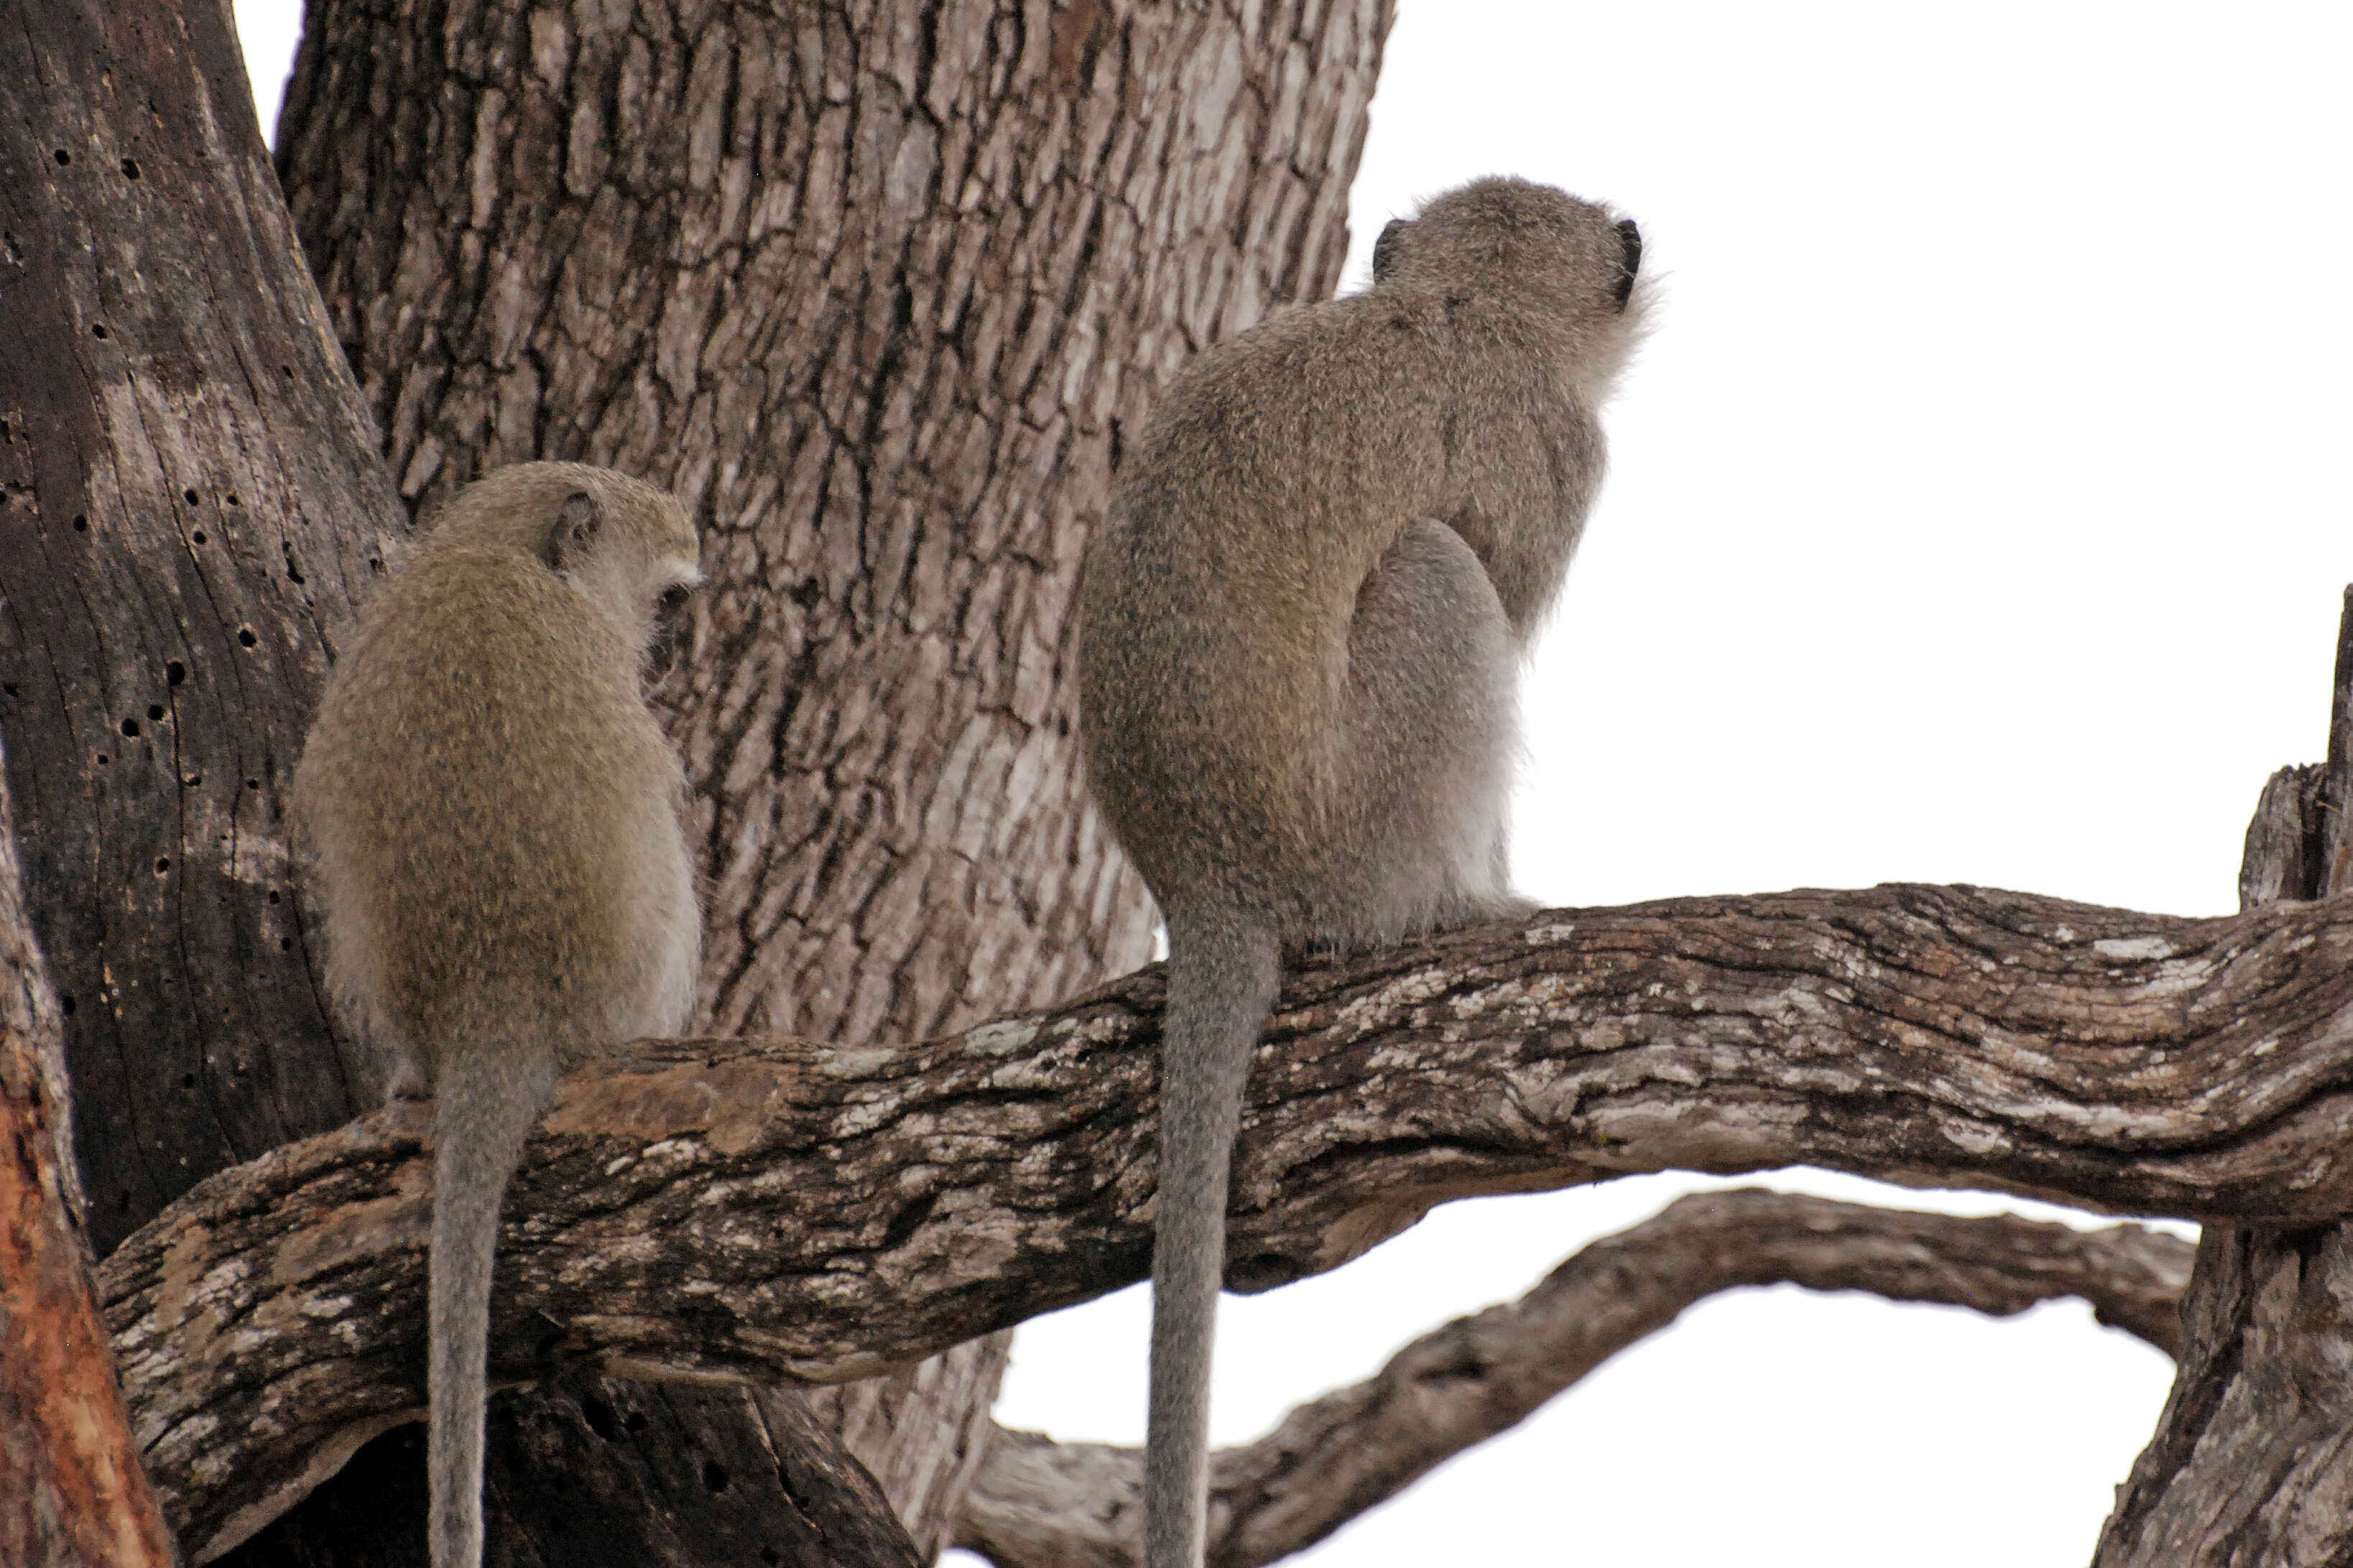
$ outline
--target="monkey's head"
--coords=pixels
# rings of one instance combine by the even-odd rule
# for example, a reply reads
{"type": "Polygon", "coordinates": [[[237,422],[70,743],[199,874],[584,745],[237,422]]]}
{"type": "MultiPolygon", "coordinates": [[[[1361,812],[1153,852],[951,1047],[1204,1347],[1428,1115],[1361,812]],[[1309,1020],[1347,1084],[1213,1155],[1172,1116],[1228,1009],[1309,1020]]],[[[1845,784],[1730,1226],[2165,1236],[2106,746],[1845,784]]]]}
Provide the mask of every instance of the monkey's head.
{"type": "Polygon", "coordinates": [[[428,534],[427,548],[491,547],[529,555],[593,601],[630,645],[641,649],[645,678],[654,679],[669,668],[684,626],[684,610],[701,579],[696,531],[680,503],[666,492],[611,470],[573,463],[534,462],[497,468],[452,498],[428,534]]]}
{"type": "Polygon", "coordinates": [[[1509,294],[1535,304],[1568,331],[1589,379],[1607,384],[1639,333],[1648,296],[1641,284],[1641,237],[1635,221],[1548,185],[1513,177],[1492,177],[1476,181],[1430,200],[1412,218],[1390,221],[1373,248],[1372,273],[1376,290],[1431,289],[1451,295],[1509,294]]]}

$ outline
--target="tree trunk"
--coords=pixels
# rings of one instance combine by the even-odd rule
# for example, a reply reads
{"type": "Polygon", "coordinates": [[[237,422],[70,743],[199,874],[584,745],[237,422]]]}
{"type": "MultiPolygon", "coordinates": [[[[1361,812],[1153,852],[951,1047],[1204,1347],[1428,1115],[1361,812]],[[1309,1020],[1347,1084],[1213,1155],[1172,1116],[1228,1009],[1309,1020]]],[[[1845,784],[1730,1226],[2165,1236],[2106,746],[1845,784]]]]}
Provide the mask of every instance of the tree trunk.
{"type": "MultiPolygon", "coordinates": [[[[2331,1223],[2300,1227],[2206,1226],[2182,1309],[2187,1344],[2157,1434],[2136,1464],[2104,1531],[2094,1568],[2325,1568],[2353,1553],[2353,1226],[2331,1223]]],[[[2324,898],[2353,889],[2353,837],[2346,815],[2353,806],[2353,589],[2348,589],[2337,658],[2327,763],[2281,770],[2266,785],[2249,829],[2240,883],[2242,910],[2283,900],[2324,898]]]]}
{"type": "Polygon", "coordinates": [[[91,1281],[62,1142],[51,1132],[70,1103],[61,1059],[58,1004],[26,919],[5,780],[0,780],[0,1562],[24,1568],[171,1568],[176,1557],[134,1442],[91,1281]]]}
{"type": "MultiPolygon", "coordinates": [[[[60,1091],[32,1098],[33,1080],[11,1072],[5,1110],[26,1134],[15,1204],[84,1190],[94,1238],[107,1248],[206,1174],[345,1121],[379,1102],[376,1067],[331,1035],[289,872],[280,800],[338,633],[407,520],[311,283],[263,147],[227,6],[0,0],[0,30],[26,46],[0,76],[0,724],[24,862],[25,922],[5,925],[14,974],[29,988],[44,952],[57,979],[60,1091]],[[76,1107],[79,1184],[27,1120],[43,1103],[76,1107]]],[[[72,1412],[77,1447],[47,1465],[7,1463],[0,1560],[78,1550],[91,1563],[171,1560],[144,1475],[110,1459],[112,1365],[95,1332],[76,1337],[58,1237],[20,1230],[3,1344],[49,1344],[62,1359],[8,1358],[11,1396],[72,1412]],[[11,1525],[52,1532],[11,1544],[11,1525]]],[[[774,1426],[780,1484],[832,1480],[809,1516],[824,1532],[794,1563],[912,1563],[913,1552],[865,1477],[827,1433],[774,1426]]],[[[794,1519],[777,1532],[789,1545],[814,1526],[794,1519]]]]}
{"type": "MultiPolygon", "coordinates": [[[[607,462],[678,490],[710,531],[692,655],[667,694],[699,795],[711,895],[703,1019],[713,1032],[801,1033],[843,1046],[907,1045],[998,1012],[1042,1004],[1139,963],[1148,954],[1149,906],[1080,790],[1068,685],[1069,605],[1087,531],[1103,503],[1123,432],[1188,353],[1251,323],[1273,302],[1330,294],[1345,251],[1345,210],[1390,0],[1279,0],[1238,8],[1126,0],[838,0],[794,5],[325,0],[314,5],[279,136],[280,178],[405,499],[421,513],[483,468],[538,457],[607,462]]],[[[994,1340],[885,1382],[821,1396],[930,1554],[945,1542],[980,1460],[1005,1344],[994,1340]]],[[[733,1445],[758,1419],[748,1397],[710,1417],[709,1440],[733,1445]]]]}
{"type": "Polygon", "coordinates": [[[29,911],[59,996],[91,1239],[101,1255],[205,1174],[340,1123],[377,1102],[370,1067],[330,1035],[307,936],[296,919],[280,802],[338,630],[406,521],[276,194],[225,0],[164,5],[102,0],[0,0],[0,32],[30,47],[0,72],[0,709],[29,911]]]}

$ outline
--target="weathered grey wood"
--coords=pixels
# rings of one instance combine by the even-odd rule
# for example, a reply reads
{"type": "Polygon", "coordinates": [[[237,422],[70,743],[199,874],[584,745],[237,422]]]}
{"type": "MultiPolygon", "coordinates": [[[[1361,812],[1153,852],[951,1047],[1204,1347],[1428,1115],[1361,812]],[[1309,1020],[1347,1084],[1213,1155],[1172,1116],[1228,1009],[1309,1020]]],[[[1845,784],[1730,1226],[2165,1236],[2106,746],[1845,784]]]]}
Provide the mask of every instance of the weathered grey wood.
{"type": "Polygon", "coordinates": [[[0,0],[0,714],[24,858],[26,899],[62,1005],[90,1235],[101,1253],[206,1173],[342,1122],[376,1101],[367,1065],[331,1039],[293,898],[280,804],[337,629],[407,523],[303,265],[260,140],[226,0],[0,0]]]}
{"type": "MultiPolygon", "coordinates": [[[[2137,1460],[2103,1533],[2094,1568],[2323,1568],[2353,1556],[2353,1227],[2320,1215],[2321,1223],[2292,1226],[2208,1225],[2183,1311],[2188,1344],[2156,1436],[2137,1460]]],[[[2282,770],[2266,784],[2249,829],[2240,881],[2242,909],[2336,895],[2353,888],[2353,838],[2345,820],[2353,802],[2353,588],[2348,588],[2337,655],[2327,763],[2282,770]]]]}
{"type": "MultiPolygon", "coordinates": [[[[279,172],[403,496],[422,511],[483,467],[531,457],[607,462],[678,489],[713,531],[691,657],[667,695],[700,800],[711,893],[704,1027],[883,1047],[1054,1001],[1148,957],[1148,904],[1081,795],[1064,677],[1075,570],[1126,426],[1184,356],[1285,300],[1327,295],[1346,249],[1345,211],[1390,1],[815,0],[783,7],[736,0],[324,0],[315,5],[280,127],[279,172]]],[[[1005,1347],[977,1343],[882,1388],[840,1394],[836,1413],[927,1550],[952,1528],[1005,1347]]]]}
{"type": "MultiPolygon", "coordinates": [[[[2176,1354],[2182,1340],[2177,1306],[2189,1278],[2192,1244],[2136,1225],[2088,1231],[2002,1215],[1969,1217],[1915,1213],[1754,1190],[1689,1195],[1637,1226],[1584,1247],[1518,1300],[1451,1321],[1399,1351],[1373,1378],[1300,1405],[1261,1440],[1213,1456],[1208,1560],[1212,1568],[1259,1568],[1308,1547],[1452,1457],[1516,1424],[1611,1356],[1666,1327],[1688,1306],[1725,1289],[1790,1282],[1813,1290],[1862,1290],[1897,1300],[1948,1304],[2001,1317],[2063,1296],[2086,1300],[2099,1317],[2176,1354]]],[[[1004,1433],[971,1496],[957,1542],[1005,1568],[1134,1568],[1138,1559],[1143,1454],[1136,1448],[1056,1442],[1032,1432],[1004,1433]]],[[[1607,1507],[1606,1498],[1571,1498],[1576,1511],[1607,1507]]]]}
{"type": "MultiPolygon", "coordinates": [[[[2316,1223],[2353,1209],[2353,899],[2278,906],[2224,920],[2182,921],[1975,889],[1897,886],[1548,913],[1293,975],[1260,1058],[1237,1161],[1229,1279],[1254,1290],[1338,1266],[1448,1199],[1672,1168],[1734,1173],[1810,1163],[1909,1183],[1992,1187],[2108,1210],[2268,1223],[2316,1223]]],[[[991,1023],[913,1050],[842,1050],[793,1040],[644,1043],[642,1060],[565,1082],[508,1200],[493,1355],[501,1376],[529,1379],[578,1358],[652,1377],[855,1379],[1141,1278],[1149,1254],[1157,969],[1044,1014],[991,1023]]],[[[110,1258],[102,1282],[136,1416],[175,1524],[199,1542],[286,1486],[332,1436],[417,1405],[426,1111],[400,1105],[213,1179],[110,1258]]]]}

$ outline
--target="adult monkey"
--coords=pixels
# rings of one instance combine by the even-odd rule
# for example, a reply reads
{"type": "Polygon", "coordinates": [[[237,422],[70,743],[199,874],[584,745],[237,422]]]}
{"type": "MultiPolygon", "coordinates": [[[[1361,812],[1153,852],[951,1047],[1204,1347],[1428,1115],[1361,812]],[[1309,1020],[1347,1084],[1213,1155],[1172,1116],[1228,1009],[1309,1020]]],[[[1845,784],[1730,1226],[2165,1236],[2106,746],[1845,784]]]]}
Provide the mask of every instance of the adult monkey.
{"type": "Polygon", "coordinates": [[[522,1145],[563,1068],[631,1039],[676,1034],[692,1008],[702,932],[694,879],[680,817],[687,791],[681,768],[643,699],[644,681],[668,666],[684,602],[698,579],[696,533],[676,500],[628,477],[577,464],[533,463],[498,470],[455,496],[409,561],[367,605],[325,692],[295,779],[293,809],[323,902],[330,985],[341,1005],[396,1057],[395,1096],[434,1093],[435,1192],[430,1258],[429,1417],[430,1540],[433,1568],[476,1568],[481,1559],[486,1340],[499,1207],[522,1145]]]}
{"type": "Polygon", "coordinates": [[[1199,356],[1166,388],[1125,461],[1081,585],[1079,662],[1082,736],[1095,799],[1160,900],[1171,945],[1163,1062],[1145,1543],[1145,1568],[1199,1568],[1205,1545],[1208,1383],[1231,1153],[1252,1049],[1276,995],[1284,950],[1364,947],[1527,908],[1508,891],[1507,800],[1516,748],[1516,667],[1564,577],[1604,468],[1598,413],[1641,325],[1639,229],[1601,207],[1525,180],[1486,179],[1442,195],[1381,234],[1366,293],[1282,315],[1199,356]]]}

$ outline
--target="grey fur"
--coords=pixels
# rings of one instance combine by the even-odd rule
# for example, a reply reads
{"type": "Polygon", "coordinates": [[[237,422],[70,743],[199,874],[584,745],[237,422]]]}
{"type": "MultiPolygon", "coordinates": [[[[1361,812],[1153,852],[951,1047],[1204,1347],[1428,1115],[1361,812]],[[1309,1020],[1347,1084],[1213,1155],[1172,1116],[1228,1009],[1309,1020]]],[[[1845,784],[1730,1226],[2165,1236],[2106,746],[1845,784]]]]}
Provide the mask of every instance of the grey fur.
{"type": "Polygon", "coordinates": [[[293,811],[326,925],[328,983],[348,1016],[396,1053],[395,1093],[435,1092],[436,1183],[430,1262],[430,1539],[434,1568],[474,1568],[480,1562],[485,1360],[498,1211],[524,1141],[565,1068],[638,1037],[675,1035],[693,1007],[701,918],[681,821],[685,778],[643,698],[642,674],[697,573],[695,531],[675,500],[625,476],[580,465],[540,463],[501,469],[459,494],[405,565],[368,605],[323,696],[295,782],[293,811]]]}
{"type": "Polygon", "coordinates": [[[1524,908],[1507,887],[1507,809],[1516,742],[1516,668],[1563,579],[1604,467],[1598,411],[1640,328],[1639,234],[1603,208],[1524,180],[1491,179],[1450,193],[1383,233],[1368,292],[1283,314],[1201,355],[1169,384],[1127,458],[1081,586],[1079,666],[1082,740],[1095,799],[1163,905],[1169,933],[1145,1552],[1145,1568],[1199,1568],[1204,1544],[1208,1380],[1230,1161],[1251,1052],[1274,997],[1284,952],[1369,946],[1524,908]]]}

